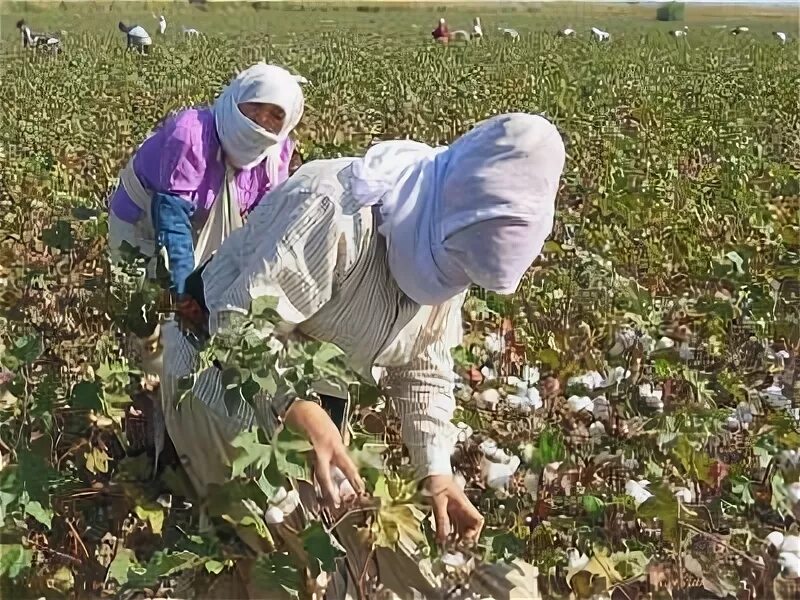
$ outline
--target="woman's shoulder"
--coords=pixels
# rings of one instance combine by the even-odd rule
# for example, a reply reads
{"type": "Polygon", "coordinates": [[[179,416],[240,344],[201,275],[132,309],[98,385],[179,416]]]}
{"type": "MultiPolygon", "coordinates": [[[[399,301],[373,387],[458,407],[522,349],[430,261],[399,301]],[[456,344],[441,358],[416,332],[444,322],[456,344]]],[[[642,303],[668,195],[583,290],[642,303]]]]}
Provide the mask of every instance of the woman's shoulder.
{"type": "Polygon", "coordinates": [[[216,130],[212,108],[202,107],[191,107],[179,111],[168,116],[163,122],[159,130],[161,134],[172,139],[187,141],[198,141],[202,140],[208,142],[217,141],[216,130]]]}

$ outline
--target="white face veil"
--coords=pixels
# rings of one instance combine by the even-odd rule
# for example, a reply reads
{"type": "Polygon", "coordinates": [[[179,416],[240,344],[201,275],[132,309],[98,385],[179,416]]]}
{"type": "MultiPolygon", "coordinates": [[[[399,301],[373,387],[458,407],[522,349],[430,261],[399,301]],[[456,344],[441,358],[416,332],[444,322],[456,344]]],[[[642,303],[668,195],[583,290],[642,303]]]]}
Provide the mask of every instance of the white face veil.
{"type": "Polygon", "coordinates": [[[304,107],[304,97],[298,78],[281,67],[259,63],[240,73],[222,93],[213,106],[217,131],[227,160],[232,166],[242,169],[252,168],[266,159],[268,172],[271,181],[276,181],[279,163],[279,158],[283,143],[302,118],[304,107]],[[269,132],[241,113],[237,105],[248,102],[276,104],[286,112],[282,130],[277,135],[269,132]]]}
{"type": "Polygon", "coordinates": [[[424,305],[438,305],[456,296],[473,284],[498,293],[514,293],[527,270],[540,253],[553,224],[556,195],[565,160],[565,150],[559,130],[543,117],[521,113],[499,115],[482,122],[447,148],[435,148],[413,141],[392,141],[377,144],[351,166],[353,196],[361,206],[380,205],[379,231],[387,240],[390,269],[400,288],[413,300],[424,305]]]}

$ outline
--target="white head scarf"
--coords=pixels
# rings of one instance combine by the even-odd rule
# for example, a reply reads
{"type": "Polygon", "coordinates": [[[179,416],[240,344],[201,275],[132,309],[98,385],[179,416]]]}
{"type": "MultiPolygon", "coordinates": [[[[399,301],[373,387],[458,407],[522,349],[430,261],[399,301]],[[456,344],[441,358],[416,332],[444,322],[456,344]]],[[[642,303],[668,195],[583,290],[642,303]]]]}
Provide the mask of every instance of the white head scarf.
{"type": "Polygon", "coordinates": [[[377,144],[351,166],[351,188],[355,201],[362,206],[380,205],[379,231],[387,240],[389,267],[402,292],[421,305],[438,305],[454,297],[473,284],[498,293],[513,293],[527,270],[540,253],[553,224],[556,195],[565,160],[563,141],[556,127],[542,117],[519,112],[494,117],[480,123],[448,147],[434,148],[414,141],[390,141],[377,144]]]}
{"type": "Polygon", "coordinates": [[[266,159],[268,175],[273,183],[277,180],[279,158],[284,141],[299,122],[304,110],[304,96],[297,77],[280,67],[259,63],[240,73],[221,94],[213,106],[217,131],[228,162],[236,168],[247,169],[254,167],[266,159]],[[248,102],[271,103],[281,107],[285,112],[283,128],[277,135],[269,132],[241,113],[237,105],[248,102]]]}

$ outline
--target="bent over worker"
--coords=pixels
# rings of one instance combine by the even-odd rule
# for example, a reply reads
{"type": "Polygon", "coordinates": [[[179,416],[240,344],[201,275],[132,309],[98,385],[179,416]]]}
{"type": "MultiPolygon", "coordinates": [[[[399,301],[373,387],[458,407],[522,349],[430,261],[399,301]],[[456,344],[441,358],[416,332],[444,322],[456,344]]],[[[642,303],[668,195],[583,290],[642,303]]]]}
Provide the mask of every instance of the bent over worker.
{"type": "MultiPolygon", "coordinates": [[[[458,433],[451,420],[455,406],[453,361],[449,351],[461,341],[461,307],[472,284],[503,294],[513,294],[553,228],[556,192],[566,156],[559,131],[543,117],[514,112],[483,121],[448,147],[433,148],[414,141],[387,141],[371,147],[363,158],[320,160],[305,165],[252,212],[245,226],[231,235],[213,256],[187,279],[187,290],[202,306],[207,335],[226,331],[235,315],[248,313],[254,300],[265,296],[275,298],[283,327],[303,336],[337,345],[345,354],[351,367],[369,380],[373,366],[383,367],[382,386],[400,415],[403,439],[413,464],[431,498],[437,536],[442,541],[452,533],[466,539],[478,537],[484,520],[454,479],[450,459],[458,433]]],[[[357,492],[364,486],[334,423],[317,403],[289,395],[257,396],[253,403],[224,397],[221,364],[193,373],[197,351],[174,322],[166,332],[161,395],[168,433],[199,495],[230,479],[230,464],[236,453],[230,442],[239,432],[257,424],[270,436],[284,423],[305,435],[314,447],[314,471],[325,501],[336,506],[341,499],[329,473],[339,469],[357,492]],[[177,404],[179,379],[194,374],[192,391],[177,404]]]]}

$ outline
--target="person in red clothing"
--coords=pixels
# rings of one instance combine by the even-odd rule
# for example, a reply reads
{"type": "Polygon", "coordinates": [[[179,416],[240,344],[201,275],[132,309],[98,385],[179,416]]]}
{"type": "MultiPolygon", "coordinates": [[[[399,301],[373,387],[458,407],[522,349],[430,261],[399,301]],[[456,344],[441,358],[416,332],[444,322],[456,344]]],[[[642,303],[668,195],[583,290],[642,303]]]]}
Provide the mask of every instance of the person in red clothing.
{"type": "Polygon", "coordinates": [[[440,18],[439,23],[437,27],[432,33],[433,38],[438,42],[446,43],[449,39],[449,30],[444,18],[440,18]]]}

